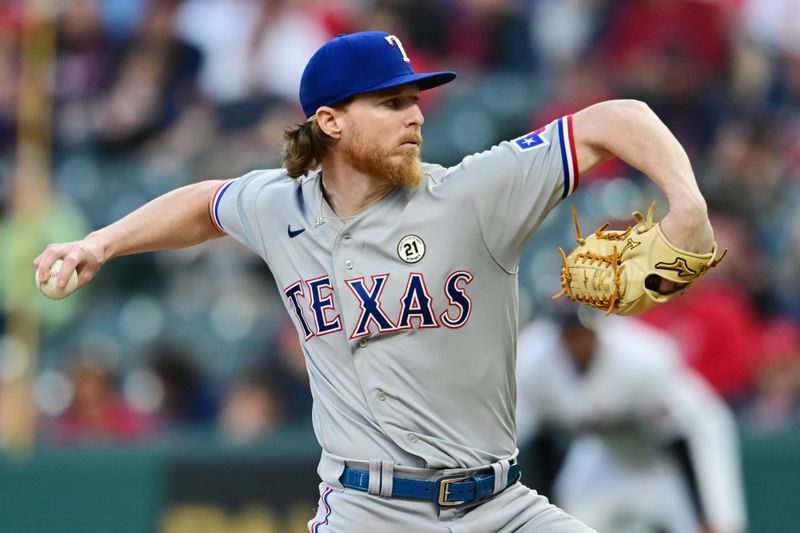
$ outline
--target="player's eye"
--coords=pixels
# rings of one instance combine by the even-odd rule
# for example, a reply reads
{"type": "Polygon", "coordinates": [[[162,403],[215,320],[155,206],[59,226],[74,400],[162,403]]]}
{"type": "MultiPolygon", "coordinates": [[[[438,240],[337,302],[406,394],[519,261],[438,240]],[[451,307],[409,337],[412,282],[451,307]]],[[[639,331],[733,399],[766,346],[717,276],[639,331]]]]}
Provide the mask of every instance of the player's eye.
{"type": "Polygon", "coordinates": [[[400,102],[399,98],[392,98],[386,101],[385,100],[384,105],[392,109],[399,109],[400,107],[400,102]]]}

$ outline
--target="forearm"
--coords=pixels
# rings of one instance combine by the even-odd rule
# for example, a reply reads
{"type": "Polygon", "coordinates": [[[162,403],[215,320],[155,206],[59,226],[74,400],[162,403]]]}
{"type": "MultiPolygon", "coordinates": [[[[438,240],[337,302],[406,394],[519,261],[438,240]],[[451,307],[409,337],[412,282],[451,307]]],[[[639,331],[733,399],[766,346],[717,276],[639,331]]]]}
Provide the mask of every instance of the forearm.
{"type": "Polygon", "coordinates": [[[84,240],[97,254],[101,264],[113,258],[143,252],[188,247],[222,235],[211,222],[208,213],[209,198],[221,181],[206,181],[176,189],[153,200],[119,220],[99,230],[90,233],[84,240]]]}
{"type": "Polygon", "coordinates": [[[33,262],[40,283],[46,281],[51,268],[58,259],[64,260],[58,275],[58,286],[64,288],[73,270],[78,272],[78,287],[82,287],[91,280],[106,262],[116,257],[150,251],[186,247],[223,235],[212,223],[208,211],[210,197],[222,181],[207,181],[176,189],[151,201],[118,221],[91,233],[81,240],[65,243],[50,244],[33,262]]]}
{"type": "Polygon", "coordinates": [[[646,175],[663,191],[669,201],[669,213],[661,220],[661,227],[670,242],[691,252],[705,253],[713,248],[713,230],[708,219],[707,206],[697,184],[688,156],[676,138],[646,104],[631,100],[616,100],[593,105],[573,115],[573,126],[579,171],[585,173],[607,160],[616,156],[646,175]]]}

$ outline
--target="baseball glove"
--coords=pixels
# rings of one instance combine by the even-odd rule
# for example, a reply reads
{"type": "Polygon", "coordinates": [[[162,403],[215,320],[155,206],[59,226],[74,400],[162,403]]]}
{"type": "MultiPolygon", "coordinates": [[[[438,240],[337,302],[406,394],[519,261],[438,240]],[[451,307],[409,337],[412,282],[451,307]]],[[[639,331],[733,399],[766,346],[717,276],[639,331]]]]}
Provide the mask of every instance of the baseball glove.
{"type": "Polygon", "coordinates": [[[606,231],[608,222],[586,238],[582,237],[574,207],[572,213],[576,229],[578,246],[567,255],[559,246],[563,262],[561,277],[562,290],[552,298],[566,297],[577,302],[605,310],[607,314],[636,315],[685,291],[691,283],[700,277],[722,260],[727,250],[718,258],[716,243],[710,253],[698,254],[682,250],[670,244],[662,232],[659,223],[653,222],[656,205],[653,201],[646,217],[638,211],[632,214],[638,224],[623,231],[606,231]],[[661,278],[674,282],[674,289],[668,293],[658,292],[661,278]]]}

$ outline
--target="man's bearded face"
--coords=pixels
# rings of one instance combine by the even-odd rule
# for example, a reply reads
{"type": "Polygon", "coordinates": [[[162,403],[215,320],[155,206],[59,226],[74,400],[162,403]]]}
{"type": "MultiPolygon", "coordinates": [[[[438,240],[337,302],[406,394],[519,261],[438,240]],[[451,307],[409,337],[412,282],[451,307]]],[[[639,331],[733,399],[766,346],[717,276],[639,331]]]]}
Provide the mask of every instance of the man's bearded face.
{"type": "Polygon", "coordinates": [[[417,143],[416,148],[408,144],[412,139],[402,139],[402,144],[390,149],[383,148],[377,141],[367,138],[356,131],[340,141],[343,155],[347,164],[359,172],[379,180],[385,180],[395,186],[414,188],[420,184],[422,177],[420,153],[419,148],[422,143],[421,133],[414,135],[413,142],[417,143]]]}

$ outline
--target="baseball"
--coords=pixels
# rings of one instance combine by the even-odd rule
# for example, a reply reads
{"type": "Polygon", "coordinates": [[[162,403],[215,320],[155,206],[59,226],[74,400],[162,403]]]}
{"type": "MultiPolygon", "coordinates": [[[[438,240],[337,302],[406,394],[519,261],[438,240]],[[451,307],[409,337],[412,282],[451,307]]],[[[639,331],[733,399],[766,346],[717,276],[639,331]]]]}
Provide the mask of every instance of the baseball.
{"type": "Polygon", "coordinates": [[[61,288],[57,287],[57,276],[63,264],[63,260],[57,259],[50,270],[48,279],[41,284],[37,273],[35,280],[37,287],[44,296],[54,300],[59,300],[67,297],[75,291],[78,283],[78,276],[76,271],[73,271],[65,287],[61,288]]]}

